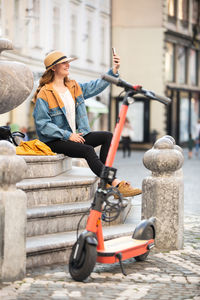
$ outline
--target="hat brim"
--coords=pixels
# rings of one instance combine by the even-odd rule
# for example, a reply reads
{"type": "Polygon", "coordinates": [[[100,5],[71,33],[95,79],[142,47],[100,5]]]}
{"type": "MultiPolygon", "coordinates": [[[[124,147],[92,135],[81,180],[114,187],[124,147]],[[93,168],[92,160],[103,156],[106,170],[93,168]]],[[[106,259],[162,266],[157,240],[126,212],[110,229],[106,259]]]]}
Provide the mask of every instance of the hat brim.
{"type": "Polygon", "coordinates": [[[77,57],[69,57],[64,59],[60,62],[58,63],[66,62],[70,63],[71,62],[78,59],[77,57]]]}
{"type": "Polygon", "coordinates": [[[46,69],[46,71],[51,69],[56,65],[64,62],[68,62],[69,63],[73,61],[79,59],[76,57],[66,57],[68,58],[64,58],[57,63],[53,65],[46,69]]]}

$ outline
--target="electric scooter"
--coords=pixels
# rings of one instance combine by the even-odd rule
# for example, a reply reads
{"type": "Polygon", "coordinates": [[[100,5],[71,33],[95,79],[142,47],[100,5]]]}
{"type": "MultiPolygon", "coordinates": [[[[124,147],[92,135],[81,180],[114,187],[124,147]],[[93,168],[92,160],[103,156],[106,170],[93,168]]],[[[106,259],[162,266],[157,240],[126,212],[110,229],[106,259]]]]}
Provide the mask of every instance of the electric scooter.
{"type": "Polygon", "coordinates": [[[140,85],[135,86],[121,79],[105,74],[101,78],[111,83],[124,88],[125,94],[109,150],[105,164],[100,177],[100,182],[94,197],[91,207],[85,230],[80,234],[72,248],[69,261],[69,271],[72,278],[77,281],[83,281],[90,275],[94,268],[96,262],[108,264],[119,262],[123,274],[126,275],[122,263],[125,260],[134,257],[136,261],[144,261],[147,257],[151,248],[154,247],[154,242],[156,231],[153,217],[149,219],[141,221],[136,227],[132,236],[125,236],[104,241],[102,226],[102,220],[110,222],[115,220],[119,215],[123,205],[123,198],[117,188],[110,186],[116,175],[116,169],[112,167],[126,116],[129,105],[135,101],[134,97],[139,94],[143,94],[147,98],[156,100],[164,104],[169,104],[172,100],[166,97],[159,96],[152,92],[144,89],[140,85]]]}

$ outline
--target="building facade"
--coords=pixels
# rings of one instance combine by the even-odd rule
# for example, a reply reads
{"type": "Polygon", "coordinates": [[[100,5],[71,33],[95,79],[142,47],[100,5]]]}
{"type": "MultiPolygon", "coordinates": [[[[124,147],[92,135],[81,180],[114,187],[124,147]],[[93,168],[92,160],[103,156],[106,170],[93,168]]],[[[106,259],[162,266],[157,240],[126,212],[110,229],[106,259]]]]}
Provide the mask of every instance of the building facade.
{"type": "MultiPolygon", "coordinates": [[[[110,19],[111,11],[110,0],[9,0],[0,0],[0,37],[7,38],[13,42],[14,50],[3,52],[1,56],[4,59],[13,60],[27,64],[33,72],[35,80],[35,89],[38,84],[38,80],[44,71],[43,59],[48,52],[57,49],[62,51],[69,56],[77,56],[78,60],[74,61],[70,67],[70,77],[80,82],[89,81],[100,77],[102,73],[107,71],[110,66],[110,48],[111,28],[110,19]]],[[[30,131],[34,131],[34,125],[32,115],[33,107],[31,102],[32,94],[21,106],[14,110],[1,116],[0,125],[4,125],[8,122],[17,124],[21,127],[27,127],[30,131]]],[[[94,129],[98,128],[107,129],[107,120],[106,107],[109,100],[110,92],[108,88],[97,98],[92,99],[88,104],[89,115],[94,129]],[[97,100],[103,105],[98,105],[97,100]],[[99,114],[102,116],[98,119],[99,114]]]]}
{"type": "MultiPolygon", "coordinates": [[[[55,49],[59,49],[69,55],[76,55],[79,59],[71,64],[71,77],[82,82],[97,78],[111,66],[111,46],[114,46],[121,59],[120,77],[134,84],[140,84],[146,89],[152,90],[158,94],[169,96],[172,100],[172,104],[168,107],[154,101],[141,98],[129,107],[128,114],[133,130],[132,140],[136,143],[141,144],[152,142],[155,137],[170,134],[181,144],[187,142],[190,133],[195,137],[196,124],[200,116],[200,14],[200,0],[90,0],[0,0],[0,37],[8,38],[13,41],[14,50],[1,53],[1,57],[25,63],[30,67],[34,74],[36,88],[39,78],[44,71],[43,60],[47,52],[55,49]]],[[[94,130],[107,129],[114,130],[122,98],[118,97],[123,89],[113,86],[111,100],[109,88],[98,97],[87,102],[91,122],[94,130]],[[107,113],[108,109],[103,104],[109,104],[109,117],[107,113]]],[[[34,124],[32,116],[33,106],[30,96],[21,106],[10,112],[1,116],[0,125],[4,125],[8,122],[17,124],[21,127],[26,127],[34,133],[34,124]]]]}
{"type": "Polygon", "coordinates": [[[172,104],[168,112],[168,116],[167,131],[173,135],[181,144],[187,142],[190,134],[191,134],[194,139],[196,136],[196,125],[200,116],[200,1],[196,0],[188,1],[179,1],[172,0],[168,1],[165,37],[166,56],[165,58],[166,92],[173,100],[172,104]]]}
{"type": "MultiPolygon", "coordinates": [[[[156,135],[161,136],[165,134],[170,134],[181,144],[187,141],[190,133],[195,137],[195,128],[198,118],[200,118],[200,69],[199,65],[200,59],[200,0],[139,0],[141,1],[134,0],[130,1],[126,0],[112,0],[112,26],[113,30],[112,43],[118,51],[121,57],[121,77],[134,84],[139,84],[147,89],[152,90],[158,94],[169,96],[172,100],[172,104],[167,107],[154,101],[145,100],[141,98],[129,109],[128,116],[134,129],[134,133],[132,140],[138,143],[147,143],[152,141],[156,135]]],[[[112,108],[110,117],[111,119],[111,125],[115,123],[117,113],[120,107],[120,101],[116,102],[117,97],[120,92],[119,88],[114,88],[113,91],[114,98],[110,104],[112,108]]]]}

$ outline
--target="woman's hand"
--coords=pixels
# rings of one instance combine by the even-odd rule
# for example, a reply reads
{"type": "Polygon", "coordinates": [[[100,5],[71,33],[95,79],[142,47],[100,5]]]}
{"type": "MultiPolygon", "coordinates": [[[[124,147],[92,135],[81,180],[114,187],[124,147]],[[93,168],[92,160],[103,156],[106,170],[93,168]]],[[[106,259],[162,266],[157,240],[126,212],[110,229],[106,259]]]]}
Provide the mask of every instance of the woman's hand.
{"type": "Polygon", "coordinates": [[[120,57],[116,54],[114,54],[113,57],[113,72],[115,75],[118,71],[120,67],[120,57]]]}
{"type": "Polygon", "coordinates": [[[80,143],[84,143],[85,141],[85,140],[82,136],[81,137],[82,133],[79,133],[75,134],[77,133],[72,133],[69,138],[69,140],[75,142],[80,143]]]}

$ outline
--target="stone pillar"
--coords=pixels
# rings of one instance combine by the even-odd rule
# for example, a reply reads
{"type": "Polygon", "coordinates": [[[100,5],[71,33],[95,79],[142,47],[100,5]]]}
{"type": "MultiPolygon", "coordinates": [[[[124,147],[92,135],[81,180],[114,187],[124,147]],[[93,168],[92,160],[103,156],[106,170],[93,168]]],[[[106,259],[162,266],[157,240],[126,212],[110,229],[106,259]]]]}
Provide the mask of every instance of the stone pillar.
{"type": "Polygon", "coordinates": [[[22,179],[26,170],[26,164],[23,158],[16,156],[16,151],[14,146],[10,143],[6,141],[0,141],[0,281],[11,281],[23,278],[26,271],[26,194],[21,190],[16,188],[16,183],[22,179]]]}
{"type": "Polygon", "coordinates": [[[183,230],[184,206],[183,183],[182,169],[181,169],[184,159],[182,150],[179,146],[175,145],[175,140],[170,136],[164,136],[156,141],[153,148],[146,152],[143,159],[143,162],[146,168],[152,172],[150,176],[145,178],[142,185],[143,192],[142,197],[142,219],[153,217],[156,217],[156,235],[155,244],[158,249],[166,250],[181,249],[183,246],[183,230]]]}

